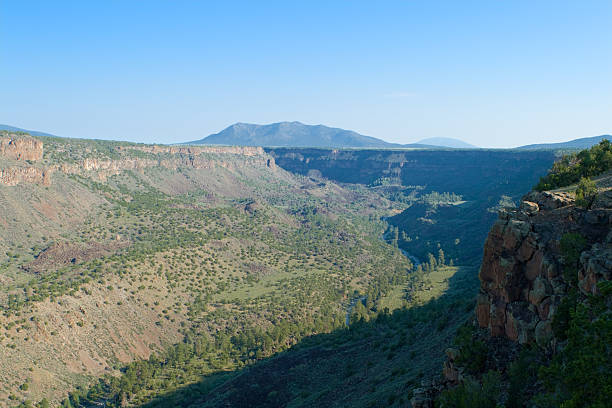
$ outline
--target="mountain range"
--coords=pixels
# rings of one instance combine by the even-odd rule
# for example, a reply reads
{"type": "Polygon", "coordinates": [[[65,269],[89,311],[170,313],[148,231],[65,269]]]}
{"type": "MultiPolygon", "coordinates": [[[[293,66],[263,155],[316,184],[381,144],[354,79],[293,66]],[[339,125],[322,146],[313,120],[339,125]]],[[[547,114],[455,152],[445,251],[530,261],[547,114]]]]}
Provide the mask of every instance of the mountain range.
{"type": "Polygon", "coordinates": [[[11,132],[24,132],[29,134],[33,136],[52,137],[56,137],[57,136],[48,133],[20,128],[8,125],[0,124],[0,130],[3,130],[11,132]]]}
{"type": "Polygon", "coordinates": [[[522,146],[517,148],[523,150],[550,149],[584,149],[589,148],[597,144],[604,139],[612,140],[612,135],[599,135],[601,136],[588,137],[571,140],[566,142],[543,144],[534,144],[522,146]]]}
{"type": "MultiPolygon", "coordinates": [[[[291,122],[281,122],[264,125],[241,123],[236,123],[219,132],[198,140],[187,142],[183,144],[243,146],[284,147],[350,148],[401,148],[434,149],[444,148],[459,149],[478,149],[478,147],[456,138],[442,137],[425,138],[415,143],[406,144],[392,143],[373,137],[360,134],[350,130],[319,125],[309,125],[296,121],[291,122]]],[[[531,144],[514,148],[520,150],[533,150],[580,149],[589,148],[597,144],[603,139],[612,140],[612,135],[599,135],[601,136],[586,137],[558,143],[531,144]]],[[[15,132],[25,132],[34,136],[59,137],[49,133],[25,129],[13,126],[0,124],[0,130],[15,132]]]]}
{"type": "Polygon", "coordinates": [[[282,122],[264,125],[237,123],[230,126],[218,133],[210,135],[200,140],[189,142],[189,144],[257,146],[274,147],[314,147],[337,148],[466,148],[474,148],[476,147],[457,139],[449,138],[432,138],[422,140],[416,143],[406,144],[390,143],[378,138],[362,135],[356,132],[339,128],[334,128],[321,125],[308,125],[295,121],[293,122],[282,122]]]}

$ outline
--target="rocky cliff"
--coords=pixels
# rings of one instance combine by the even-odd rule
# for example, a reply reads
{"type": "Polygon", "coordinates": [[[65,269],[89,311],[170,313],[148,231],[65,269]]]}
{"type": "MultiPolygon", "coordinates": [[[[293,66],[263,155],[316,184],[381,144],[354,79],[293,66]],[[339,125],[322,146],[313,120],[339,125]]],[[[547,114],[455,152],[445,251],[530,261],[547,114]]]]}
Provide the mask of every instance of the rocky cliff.
{"type": "Polygon", "coordinates": [[[310,176],[323,177],[342,183],[366,184],[380,190],[388,189],[390,195],[395,197],[424,195],[433,192],[451,192],[462,196],[465,203],[458,205],[434,205],[415,202],[399,214],[388,219],[389,223],[405,233],[406,239],[399,243],[401,248],[421,259],[426,259],[429,253],[436,253],[441,246],[447,256],[462,264],[479,264],[482,258],[482,247],[488,232],[495,219],[499,203],[503,201],[518,201],[525,192],[538,181],[538,176],[545,173],[554,161],[554,151],[519,152],[503,150],[402,150],[285,148],[265,148],[267,152],[276,159],[277,165],[292,172],[310,176]]]}
{"type": "Polygon", "coordinates": [[[43,155],[43,142],[27,135],[2,132],[0,135],[0,155],[10,159],[23,161],[27,160],[34,161],[42,159],[43,155]]]}
{"type": "Polygon", "coordinates": [[[78,174],[102,180],[125,171],[136,170],[141,171],[148,168],[159,167],[174,170],[178,168],[211,169],[215,167],[231,168],[237,165],[235,158],[239,159],[239,165],[246,164],[261,167],[276,168],[274,158],[266,154],[261,147],[238,147],[234,146],[198,147],[165,146],[149,145],[119,145],[111,149],[111,155],[102,155],[76,158],[70,157],[70,153],[77,149],[70,148],[70,140],[65,140],[55,148],[53,158],[40,165],[30,162],[43,160],[43,142],[28,135],[3,132],[0,136],[0,175],[0,185],[15,186],[22,183],[31,184],[51,185],[53,172],[58,172],[68,175],[78,174]]]}
{"type": "Polygon", "coordinates": [[[493,225],[485,244],[483,261],[480,273],[481,287],[477,302],[476,314],[479,326],[490,331],[491,336],[502,336],[522,344],[535,342],[542,347],[552,346],[555,341],[551,326],[554,315],[571,284],[570,277],[563,273],[565,258],[560,244],[566,233],[585,238],[585,250],[580,253],[578,272],[578,287],[583,295],[596,294],[598,282],[612,279],[612,191],[608,190],[601,193],[590,210],[575,207],[573,196],[567,193],[533,192],[525,196],[519,209],[501,211],[499,220],[493,225]]]}
{"type": "Polygon", "coordinates": [[[0,185],[15,186],[22,183],[43,185],[47,186],[51,184],[51,175],[54,169],[44,169],[33,167],[9,167],[5,168],[0,168],[0,185]]]}
{"type": "MultiPolygon", "coordinates": [[[[515,399],[511,406],[528,406],[536,395],[552,398],[552,407],[572,395],[547,391],[538,373],[553,369],[563,373],[564,367],[571,371],[577,368],[566,362],[575,357],[577,346],[579,359],[593,358],[594,372],[605,370],[606,352],[602,349],[582,351],[583,341],[576,333],[597,333],[590,341],[599,342],[607,336],[603,322],[609,320],[610,294],[600,296],[606,282],[612,280],[612,174],[608,173],[596,179],[600,191],[588,209],[577,206],[572,186],[559,191],[543,192],[532,191],[523,197],[519,209],[502,209],[486,240],[480,273],[480,288],[477,298],[474,323],[465,325],[466,331],[455,339],[456,348],[448,348],[441,378],[424,381],[421,388],[415,389],[411,400],[413,408],[432,408],[436,400],[443,406],[451,406],[466,395],[476,398],[487,393],[485,384],[491,377],[484,378],[492,372],[499,376],[496,395],[489,398],[493,406],[515,399]],[[573,333],[574,339],[568,339],[570,323],[581,307],[585,317],[580,332],[573,333]],[[597,297],[603,299],[599,310],[592,307],[597,297]],[[522,380],[524,389],[516,386],[522,380]],[[589,329],[590,321],[597,322],[589,329]],[[526,351],[531,357],[522,357],[526,351]]],[[[561,373],[557,379],[548,372],[549,380],[562,384],[567,375],[561,373]]],[[[605,391],[597,384],[588,392],[599,394],[605,391]]]]}

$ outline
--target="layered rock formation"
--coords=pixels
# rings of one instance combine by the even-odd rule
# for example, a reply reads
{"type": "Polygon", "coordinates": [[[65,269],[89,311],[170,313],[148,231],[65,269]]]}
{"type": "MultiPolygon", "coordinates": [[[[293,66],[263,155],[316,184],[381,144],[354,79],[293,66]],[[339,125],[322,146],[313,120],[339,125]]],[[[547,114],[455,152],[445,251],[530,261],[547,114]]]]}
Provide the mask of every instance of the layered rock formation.
{"type": "Polygon", "coordinates": [[[0,136],[0,155],[10,159],[23,161],[28,160],[32,161],[41,160],[43,156],[43,142],[30,136],[13,134],[11,133],[3,132],[0,136]]]}
{"type": "Polygon", "coordinates": [[[51,184],[51,175],[53,171],[52,169],[44,169],[33,167],[9,167],[7,168],[0,168],[0,185],[15,186],[22,183],[43,185],[47,186],[51,184]]]}
{"type": "Polygon", "coordinates": [[[566,233],[574,233],[584,237],[588,249],[581,254],[578,271],[579,287],[583,294],[596,293],[598,281],[612,278],[612,207],[608,198],[612,193],[609,189],[603,193],[591,210],[576,208],[572,195],[566,193],[532,192],[525,196],[519,209],[502,211],[498,220],[492,228],[485,244],[483,261],[480,273],[481,287],[477,302],[476,313],[479,326],[490,330],[491,336],[503,336],[522,344],[536,342],[543,347],[550,346],[554,340],[551,327],[552,318],[561,301],[566,294],[570,283],[563,273],[563,257],[560,246],[560,240],[566,233]]]}
{"type": "Polygon", "coordinates": [[[152,145],[148,146],[121,146],[116,149],[121,150],[136,150],[156,154],[164,153],[175,154],[199,155],[203,153],[224,154],[236,154],[246,156],[260,156],[265,154],[265,153],[262,147],[241,146],[203,146],[199,147],[189,146],[184,147],[180,146],[169,146],[152,145]]]}
{"type": "Polygon", "coordinates": [[[136,170],[141,171],[148,168],[161,167],[174,170],[183,167],[198,169],[211,169],[217,167],[229,168],[233,167],[233,157],[238,156],[244,158],[256,166],[265,166],[272,169],[276,168],[274,158],[266,154],[261,147],[216,146],[208,147],[186,147],[174,146],[141,145],[116,146],[116,152],[123,156],[118,159],[102,158],[83,158],[74,162],[68,161],[47,166],[29,166],[23,164],[7,165],[14,161],[35,161],[43,158],[43,142],[39,140],[26,135],[15,135],[4,132],[0,138],[0,157],[7,159],[9,163],[0,168],[0,185],[15,186],[22,183],[29,183],[47,185],[51,185],[51,174],[57,171],[69,175],[77,174],[91,176],[101,180],[128,170],[136,170]],[[134,151],[146,153],[135,157],[134,151]]]}

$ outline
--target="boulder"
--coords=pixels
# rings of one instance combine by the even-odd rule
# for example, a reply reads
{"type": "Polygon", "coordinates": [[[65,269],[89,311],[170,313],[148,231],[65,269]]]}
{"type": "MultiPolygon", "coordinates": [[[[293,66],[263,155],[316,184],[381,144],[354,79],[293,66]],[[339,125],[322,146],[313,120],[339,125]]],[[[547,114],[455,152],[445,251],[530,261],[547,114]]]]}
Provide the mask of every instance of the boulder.
{"type": "Polygon", "coordinates": [[[525,262],[531,259],[534,253],[537,249],[537,242],[534,235],[530,234],[522,243],[518,251],[516,258],[521,262],[525,262]]]}
{"type": "Polygon", "coordinates": [[[522,201],[520,205],[520,209],[530,215],[537,213],[539,211],[539,207],[537,203],[529,201],[522,201]]]}

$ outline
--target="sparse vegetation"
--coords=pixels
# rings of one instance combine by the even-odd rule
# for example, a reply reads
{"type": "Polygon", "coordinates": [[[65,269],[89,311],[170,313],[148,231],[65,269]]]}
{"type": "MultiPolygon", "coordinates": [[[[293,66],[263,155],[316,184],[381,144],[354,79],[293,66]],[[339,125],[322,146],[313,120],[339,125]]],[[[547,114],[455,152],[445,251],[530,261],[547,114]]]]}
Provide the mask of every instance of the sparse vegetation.
{"type": "Polygon", "coordinates": [[[604,139],[597,145],[579,152],[565,155],[559,160],[555,162],[549,174],[541,178],[535,189],[539,191],[548,190],[564,187],[577,183],[582,179],[586,179],[591,178],[612,169],[612,145],[609,140],[604,139]]]}

